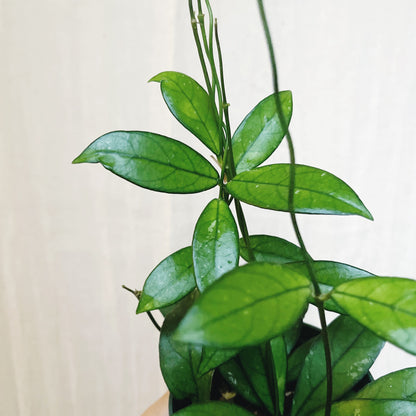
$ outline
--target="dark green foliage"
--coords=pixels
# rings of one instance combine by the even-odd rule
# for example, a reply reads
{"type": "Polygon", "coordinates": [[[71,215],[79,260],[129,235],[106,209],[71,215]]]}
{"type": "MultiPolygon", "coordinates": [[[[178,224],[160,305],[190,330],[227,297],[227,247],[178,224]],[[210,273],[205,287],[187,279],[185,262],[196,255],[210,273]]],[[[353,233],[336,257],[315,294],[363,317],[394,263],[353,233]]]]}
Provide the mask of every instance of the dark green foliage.
{"type": "MultiPolygon", "coordinates": [[[[416,356],[416,282],[412,280],[377,276],[358,268],[334,261],[311,259],[297,223],[296,214],[356,215],[369,219],[373,217],[358,196],[344,181],[323,170],[295,163],[293,143],[288,127],[292,114],[292,95],[290,91],[279,92],[275,74],[274,92],[258,103],[232,135],[226,99],[221,51],[209,2],[205,1],[209,19],[209,31],[205,26],[201,1],[196,12],[189,0],[192,25],[206,84],[206,89],[187,75],[172,71],[162,72],[150,80],[159,83],[164,100],[174,117],[212,152],[219,172],[200,154],[184,143],[155,133],[135,131],[116,131],[103,135],[88,146],[72,163],[101,163],[106,169],[136,185],[156,191],[174,193],[195,193],[218,187],[218,193],[203,210],[196,224],[191,246],[176,251],[159,263],[147,278],[140,296],[137,313],[160,310],[165,317],[160,336],[159,350],[161,371],[172,396],[193,403],[174,414],[180,416],[242,416],[256,414],[263,416],[407,416],[416,414],[416,369],[406,369],[385,376],[361,388],[370,368],[386,340],[416,356]],[[249,234],[240,201],[262,208],[289,212],[297,240],[295,244],[277,236],[249,234]],[[289,145],[291,162],[261,166],[285,138],[289,145]],[[309,305],[318,308],[322,330],[305,325],[302,320],[309,305]],[[338,318],[326,326],[325,309],[335,312],[338,318]]],[[[257,0],[269,49],[273,52],[262,0],[257,0]]]]}

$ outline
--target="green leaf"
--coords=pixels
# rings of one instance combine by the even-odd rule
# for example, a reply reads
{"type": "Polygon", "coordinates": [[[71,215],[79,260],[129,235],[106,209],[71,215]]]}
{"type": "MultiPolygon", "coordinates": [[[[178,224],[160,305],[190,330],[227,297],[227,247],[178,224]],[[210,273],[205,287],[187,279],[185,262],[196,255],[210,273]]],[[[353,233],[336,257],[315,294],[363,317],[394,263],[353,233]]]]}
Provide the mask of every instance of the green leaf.
{"type": "Polygon", "coordinates": [[[332,299],[353,318],[382,338],[411,353],[416,355],[416,281],[408,279],[385,277],[374,277],[354,280],[336,287],[332,295],[332,299]]]}
{"type": "Polygon", "coordinates": [[[210,370],[214,369],[230,359],[238,353],[240,349],[219,349],[212,347],[204,347],[202,353],[201,361],[199,365],[198,372],[201,376],[210,370]]]}
{"type": "MultiPolygon", "coordinates": [[[[372,220],[372,217],[355,192],[344,182],[332,174],[316,168],[297,164],[295,168],[296,181],[294,199],[294,208],[296,213],[346,215],[359,215],[372,220]]],[[[238,200],[263,208],[281,211],[289,211],[288,201],[290,164],[274,164],[243,172],[234,177],[227,185],[228,192],[238,200]]]]}
{"type": "Polygon", "coordinates": [[[304,314],[311,288],[309,280],[303,275],[296,273],[285,265],[262,263],[252,263],[232,270],[208,288],[201,296],[182,321],[176,334],[178,340],[197,343],[225,348],[237,348],[246,346],[255,345],[284,333],[289,328],[304,314]]]}
{"type": "Polygon", "coordinates": [[[317,337],[313,337],[302,344],[297,348],[293,351],[288,360],[287,381],[292,382],[297,380],[300,374],[304,364],[304,362],[308,354],[313,343],[316,341],[317,337]]]}
{"type": "MultiPolygon", "coordinates": [[[[237,173],[249,170],[259,165],[267,159],[275,150],[281,142],[284,136],[284,129],[281,124],[276,109],[275,95],[272,94],[261,101],[245,118],[239,126],[233,136],[232,141],[233,154],[237,173]]],[[[292,95],[290,91],[281,91],[279,95],[286,124],[288,127],[292,114],[292,95]]]]}
{"type": "MultiPolygon", "coordinates": [[[[253,235],[249,237],[250,243],[256,261],[261,262],[267,262],[280,264],[298,261],[303,261],[304,259],[301,248],[290,242],[281,238],[267,235],[253,235]]],[[[249,261],[249,258],[247,248],[243,239],[240,239],[240,254],[244,260],[249,261]]]]}
{"type": "MultiPolygon", "coordinates": [[[[333,400],[340,398],[365,376],[383,346],[384,342],[350,318],[345,316],[339,316],[328,328],[328,333],[330,344],[333,373],[333,400]]],[[[306,358],[297,385],[293,401],[292,416],[298,415],[300,416],[307,415],[312,411],[324,405],[326,400],[326,372],[324,348],[321,335],[318,340],[312,345],[306,358]]]]}
{"type": "Polygon", "coordinates": [[[223,402],[213,401],[208,403],[198,404],[194,404],[183,409],[177,412],[175,412],[173,416],[252,416],[252,414],[246,410],[233,404],[225,403],[223,402]]]}
{"type": "Polygon", "coordinates": [[[137,132],[115,131],[102,136],[89,145],[72,163],[100,163],[107,169],[119,176],[139,186],[156,191],[175,193],[197,193],[211,188],[218,184],[218,174],[211,164],[198,153],[186,145],[171,138],[148,132],[137,132]]]}
{"type": "Polygon", "coordinates": [[[220,153],[220,127],[218,121],[218,117],[215,112],[208,94],[197,82],[187,75],[178,72],[169,71],[158,74],[149,81],[160,82],[162,95],[170,111],[181,124],[191,132],[207,146],[212,151],[218,156],[220,153]]]}
{"type": "Polygon", "coordinates": [[[272,393],[270,389],[268,378],[269,363],[266,357],[266,351],[263,345],[246,348],[239,353],[240,363],[250,383],[257,395],[270,413],[274,414],[274,406],[272,398],[272,393]]]}
{"type": "MultiPolygon", "coordinates": [[[[352,400],[342,401],[332,405],[331,416],[408,416],[416,414],[416,402],[397,400],[380,400],[354,399],[352,400]]],[[[322,409],[314,413],[310,416],[324,416],[326,412],[322,409]]]]}
{"type": "Polygon", "coordinates": [[[248,375],[243,368],[241,361],[239,356],[238,356],[222,364],[219,368],[221,374],[234,391],[250,403],[256,406],[261,407],[262,403],[248,377],[248,375]]]}
{"type": "Polygon", "coordinates": [[[276,337],[270,341],[270,346],[271,356],[273,368],[274,380],[276,395],[276,400],[281,414],[284,414],[285,397],[286,389],[287,362],[286,345],[283,337],[276,337]]]}
{"type": "Polygon", "coordinates": [[[196,225],[193,240],[193,258],[197,288],[202,292],[216,280],[226,272],[230,271],[238,265],[239,255],[239,244],[237,227],[233,216],[227,203],[220,199],[213,199],[207,206],[202,213],[196,225]]]}
{"type": "Polygon", "coordinates": [[[166,316],[161,331],[159,345],[160,366],[163,377],[168,388],[172,395],[178,399],[182,399],[190,397],[194,400],[205,398],[209,398],[210,386],[212,375],[213,374],[209,373],[201,377],[197,372],[202,353],[202,347],[197,345],[181,343],[176,342],[172,339],[172,335],[187,309],[193,301],[193,297],[189,297],[176,308],[166,316]]]}
{"type": "Polygon", "coordinates": [[[186,247],[174,253],[163,260],[151,273],[146,280],[143,289],[137,309],[137,313],[149,311],[165,307],[174,303],[181,299],[189,293],[196,287],[193,269],[192,247],[186,247]]]}
{"type": "Polygon", "coordinates": [[[354,396],[354,399],[382,399],[397,400],[416,401],[416,368],[409,368],[401,370],[386,375],[367,385],[354,396]]]}
{"type": "MultiPolygon", "coordinates": [[[[322,295],[330,293],[334,287],[351,280],[366,277],[375,276],[366,271],[343,263],[328,261],[315,261],[311,263],[320,287],[322,295]]],[[[339,313],[345,313],[331,298],[325,302],[325,309],[339,313]]],[[[307,265],[303,262],[301,263],[293,263],[291,266],[297,271],[303,273],[307,273],[307,265]]],[[[314,304],[314,300],[311,296],[310,302],[314,304]]]]}

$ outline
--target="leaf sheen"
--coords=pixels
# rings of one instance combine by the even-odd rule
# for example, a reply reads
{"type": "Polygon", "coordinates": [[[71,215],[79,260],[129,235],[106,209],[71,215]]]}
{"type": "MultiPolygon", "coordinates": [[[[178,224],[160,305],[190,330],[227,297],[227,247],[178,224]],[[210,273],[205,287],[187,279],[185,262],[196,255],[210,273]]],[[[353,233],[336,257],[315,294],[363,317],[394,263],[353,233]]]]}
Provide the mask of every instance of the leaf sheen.
{"type": "MultiPolygon", "coordinates": [[[[313,214],[348,215],[358,215],[372,220],[372,216],[354,191],[343,181],[330,173],[317,168],[303,165],[296,165],[295,172],[294,209],[296,213],[313,214]]],[[[227,185],[228,192],[237,199],[260,208],[289,212],[288,200],[290,172],[290,164],[272,164],[237,174],[227,185]]]]}
{"type": "Polygon", "coordinates": [[[100,163],[107,169],[119,176],[139,186],[156,191],[174,193],[194,193],[207,190],[217,185],[219,177],[217,172],[205,158],[185,144],[170,138],[150,132],[130,131],[115,131],[102,136],[89,145],[72,163],[100,163]]]}

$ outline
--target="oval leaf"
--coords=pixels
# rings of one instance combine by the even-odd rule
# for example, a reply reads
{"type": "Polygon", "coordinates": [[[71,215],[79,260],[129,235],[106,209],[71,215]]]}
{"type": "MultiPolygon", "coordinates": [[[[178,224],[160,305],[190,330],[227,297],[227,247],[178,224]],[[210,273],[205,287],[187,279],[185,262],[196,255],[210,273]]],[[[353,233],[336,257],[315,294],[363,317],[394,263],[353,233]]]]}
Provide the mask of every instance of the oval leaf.
{"type": "Polygon", "coordinates": [[[284,410],[286,387],[287,372],[288,368],[287,355],[286,351],[287,347],[285,342],[284,337],[276,337],[270,341],[270,348],[274,381],[274,386],[276,399],[275,402],[276,402],[281,414],[284,414],[284,410]]]}
{"type": "Polygon", "coordinates": [[[272,397],[273,397],[268,378],[270,369],[270,363],[266,356],[266,350],[264,344],[263,345],[246,348],[240,352],[238,357],[241,365],[252,387],[261,401],[270,413],[274,414],[274,405],[272,397]]]}
{"type": "Polygon", "coordinates": [[[386,375],[372,382],[366,386],[355,395],[353,399],[384,399],[397,400],[416,401],[416,368],[409,368],[401,370],[386,375]]]}
{"type": "Polygon", "coordinates": [[[208,288],[201,296],[182,321],[176,334],[178,340],[226,348],[236,348],[258,344],[284,333],[305,311],[310,290],[310,283],[307,278],[282,265],[263,263],[253,263],[232,270],[208,288]]]}
{"type": "Polygon", "coordinates": [[[207,206],[202,213],[196,225],[193,240],[193,255],[196,283],[199,290],[203,291],[226,272],[230,271],[238,265],[239,255],[239,251],[238,230],[233,216],[227,203],[220,199],[213,199],[207,206]]]}
{"type": "Polygon", "coordinates": [[[386,277],[374,277],[354,280],[336,287],[332,295],[332,299],[353,318],[382,338],[411,353],[416,355],[416,280],[386,277]]]}
{"type": "Polygon", "coordinates": [[[159,346],[160,366],[163,377],[168,388],[171,393],[175,398],[180,399],[191,397],[193,400],[209,397],[210,385],[212,374],[210,373],[200,377],[197,372],[202,353],[202,347],[195,345],[175,342],[172,338],[172,334],[176,329],[179,322],[190,305],[193,301],[193,297],[189,297],[178,305],[178,307],[166,316],[160,334],[159,346]]]}
{"type": "MultiPolygon", "coordinates": [[[[282,264],[291,262],[302,261],[304,260],[304,256],[300,247],[288,241],[281,238],[267,235],[253,235],[249,237],[251,247],[256,261],[261,262],[266,262],[282,264]]],[[[240,255],[244,260],[249,261],[249,258],[247,248],[243,239],[240,239],[240,255]]]]}
{"type": "MultiPolygon", "coordinates": [[[[233,136],[232,141],[233,154],[237,173],[240,173],[258,166],[268,158],[280,144],[284,136],[284,129],[281,124],[276,109],[275,95],[272,94],[261,101],[245,118],[239,126],[233,136]]],[[[286,126],[288,126],[292,115],[292,95],[290,91],[282,91],[279,94],[286,126]]]]}
{"type": "Polygon", "coordinates": [[[72,163],[100,163],[107,169],[119,176],[139,186],[156,191],[175,193],[197,193],[211,188],[218,184],[218,174],[211,164],[198,153],[186,145],[171,138],[148,132],[135,132],[115,131],[102,136],[89,145],[72,163]]]}
{"type": "MultiPolygon", "coordinates": [[[[294,199],[294,208],[296,213],[344,215],[359,215],[372,220],[372,216],[357,195],[345,182],[333,175],[320,169],[302,165],[296,165],[295,169],[296,181],[294,199]]],[[[226,185],[230,194],[243,202],[263,208],[289,212],[288,200],[290,164],[275,164],[258,168],[238,174],[226,185]]]]}
{"type": "MultiPolygon", "coordinates": [[[[349,317],[341,316],[331,323],[328,329],[328,333],[330,344],[333,373],[333,399],[335,400],[347,392],[359,381],[363,378],[375,360],[384,344],[384,342],[349,317]]],[[[292,416],[299,415],[307,415],[312,411],[324,405],[326,400],[326,377],[325,356],[322,338],[320,335],[316,342],[312,345],[306,358],[297,384],[293,401],[292,416]]]]}
{"type": "Polygon", "coordinates": [[[244,370],[241,364],[239,357],[235,357],[221,365],[219,368],[221,374],[234,391],[250,403],[258,407],[262,407],[262,403],[250,381],[247,374],[244,370]]]}
{"type": "Polygon", "coordinates": [[[222,402],[212,401],[212,402],[200,404],[194,404],[174,413],[173,416],[253,416],[251,413],[244,409],[233,404],[226,403],[222,402]]]}
{"type": "MultiPolygon", "coordinates": [[[[408,416],[416,414],[416,402],[397,400],[377,400],[356,399],[352,400],[342,401],[332,405],[331,416],[404,416],[408,416]]],[[[325,416],[325,410],[320,410],[314,413],[310,416],[325,416]]]]}
{"type": "Polygon", "coordinates": [[[144,312],[165,307],[174,303],[181,299],[193,290],[196,286],[193,268],[192,247],[187,247],[172,254],[162,261],[151,273],[148,277],[145,282],[136,313],[144,312]]]}
{"type": "MultiPolygon", "coordinates": [[[[342,263],[329,261],[313,261],[312,266],[320,287],[322,295],[330,293],[334,287],[351,280],[361,278],[375,276],[367,271],[342,263]]],[[[332,299],[328,299],[325,303],[325,309],[339,313],[345,313],[332,299]]],[[[303,262],[301,263],[294,263],[290,266],[302,273],[307,273],[307,265],[303,262]]],[[[312,297],[309,302],[313,303],[315,302],[312,297]]]]}
{"type": "Polygon", "coordinates": [[[239,349],[219,349],[212,347],[204,347],[203,350],[200,365],[199,363],[198,374],[202,375],[215,368],[221,365],[236,355],[239,351],[239,349]]]}
{"type": "Polygon", "coordinates": [[[158,74],[149,81],[160,82],[163,97],[168,107],[172,113],[179,122],[199,139],[212,151],[218,156],[220,152],[220,129],[217,116],[213,108],[208,94],[197,82],[187,75],[178,72],[169,71],[158,74]]]}

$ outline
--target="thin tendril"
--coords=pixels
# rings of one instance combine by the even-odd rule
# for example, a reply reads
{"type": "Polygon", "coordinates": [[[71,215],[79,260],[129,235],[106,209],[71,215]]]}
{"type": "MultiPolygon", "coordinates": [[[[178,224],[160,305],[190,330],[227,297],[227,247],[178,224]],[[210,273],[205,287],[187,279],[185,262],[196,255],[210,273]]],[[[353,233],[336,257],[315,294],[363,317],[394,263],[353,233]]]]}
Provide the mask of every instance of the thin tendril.
{"type": "Polygon", "coordinates": [[[322,300],[318,299],[321,293],[318,282],[313,267],[311,258],[308,253],[297,222],[294,204],[295,178],[295,155],[293,141],[284,116],[281,103],[279,96],[279,92],[277,68],[275,55],[268,24],[262,0],[258,0],[258,4],[262,22],[267,42],[272,69],[273,82],[277,111],[279,119],[287,138],[290,156],[290,174],[289,199],[288,203],[292,224],[297,238],[302,251],[305,262],[315,291],[316,303],[318,308],[320,321],[322,329],[322,336],[325,354],[327,383],[327,394],[325,408],[325,416],[330,416],[331,412],[332,394],[333,385],[332,376],[331,356],[329,342],[325,313],[322,300]]]}

